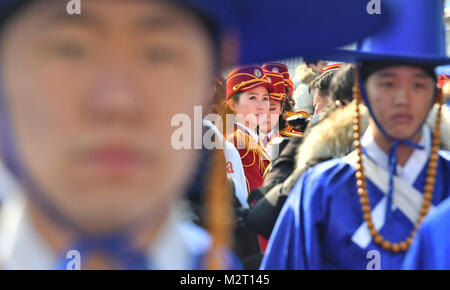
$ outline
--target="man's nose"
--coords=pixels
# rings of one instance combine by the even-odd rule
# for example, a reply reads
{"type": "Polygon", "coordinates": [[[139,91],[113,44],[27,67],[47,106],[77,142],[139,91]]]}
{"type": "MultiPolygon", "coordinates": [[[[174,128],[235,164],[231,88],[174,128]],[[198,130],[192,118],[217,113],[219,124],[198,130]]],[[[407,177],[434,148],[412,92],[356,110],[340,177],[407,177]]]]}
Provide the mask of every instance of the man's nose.
{"type": "Polygon", "coordinates": [[[411,86],[405,85],[401,85],[403,86],[399,86],[399,88],[396,93],[394,99],[394,105],[406,105],[408,104],[410,100],[411,92],[412,88],[409,87],[411,86]]]}
{"type": "Polygon", "coordinates": [[[139,97],[139,91],[126,74],[116,71],[104,72],[94,81],[95,82],[91,90],[87,95],[85,102],[87,108],[87,112],[91,120],[110,124],[113,123],[136,123],[142,116],[142,101],[139,97]]]}

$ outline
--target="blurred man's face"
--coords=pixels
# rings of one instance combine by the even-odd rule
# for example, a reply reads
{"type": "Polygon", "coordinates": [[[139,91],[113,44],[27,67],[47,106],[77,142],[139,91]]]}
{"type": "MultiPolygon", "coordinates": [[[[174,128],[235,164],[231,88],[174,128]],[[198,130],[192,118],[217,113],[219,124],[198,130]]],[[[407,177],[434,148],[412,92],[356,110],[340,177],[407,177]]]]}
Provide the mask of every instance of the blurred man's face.
{"type": "Polygon", "coordinates": [[[324,68],[329,64],[325,61],[319,61],[316,65],[316,72],[321,73],[323,73],[324,68]]]}
{"type": "MultiPolygon", "coordinates": [[[[392,66],[375,72],[369,76],[365,84],[369,101],[375,116],[387,133],[394,138],[401,139],[409,138],[416,133],[420,126],[424,121],[431,107],[435,88],[433,80],[426,72],[419,68],[411,66],[392,66]]],[[[377,126],[373,126],[375,134],[380,134],[377,126]]]]}
{"type": "Polygon", "coordinates": [[[315,112],[314,110],[314,115],[316,115],[321,111],[327,106],[332,103],[331,96],[330,98],[329,92],[320,92],[320,90],[316,88],[314,90],[314,96],[313,101],[315,112]]]}
{"type": "Polygon", "coordinates": [[[321,60],[314,64],[310,64],[309,67],[315,72],[320,74],[323,73],[323,69],[327,66],[328,63],[325,61],[321,60]]]}
{"type": "Polygon", "coordinates": [[[4,93],[9,104],[15,137],[22,162],[40,188],[57,207],[77,223],[89,230],[106,231],[128,224],[158,209],[162,209],[183,191],[195,168],[197,154],[193,151],[171,149],[171,134],[177,128],[171,127],[171,118],[178,113],[187,113],[193,121],[193,105],[207,105],[212,81],[213,67],[212,45],[206,31],[193,15],[163,1],[113,0],[92,0],[83,2],[82,16],[66,15],[65,1],[38,1],[16,16],[4,30],[1,40],[1,66],[4,78],[4,93]]]}

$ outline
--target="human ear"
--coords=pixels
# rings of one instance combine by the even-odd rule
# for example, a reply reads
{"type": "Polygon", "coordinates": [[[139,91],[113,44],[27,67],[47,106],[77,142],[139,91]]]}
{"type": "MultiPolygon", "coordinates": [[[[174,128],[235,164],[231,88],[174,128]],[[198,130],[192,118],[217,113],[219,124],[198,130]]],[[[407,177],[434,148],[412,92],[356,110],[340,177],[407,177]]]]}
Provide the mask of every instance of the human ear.
{"type": "Polygon", "coordinates": [[[343,109],[344,107],[344,106],[340,100],[336,100],[335,103],[335,104],[339,109],[343,109]]]}
{"type": "Polygon", "coordinates": [[[232,100],[234,99],[229,99],[227,102],[227,104],[230,110],[236,113],[237,109],[237,105],[236,101],[232,100]]]}

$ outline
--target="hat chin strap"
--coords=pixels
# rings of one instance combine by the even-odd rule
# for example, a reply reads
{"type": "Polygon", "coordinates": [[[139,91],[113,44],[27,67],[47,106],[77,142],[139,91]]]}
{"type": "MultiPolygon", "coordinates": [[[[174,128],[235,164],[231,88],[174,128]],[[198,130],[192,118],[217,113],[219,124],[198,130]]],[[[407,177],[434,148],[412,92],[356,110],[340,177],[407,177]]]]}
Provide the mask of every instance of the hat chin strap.
{"type": "MultiPolygon", "coordinates": [[[[411,141],[410,140],[416,136],[421,130],[426,121],[426,117],[413,135],[409,137],[404,139],[400,139],[394,138],[387,133],[381,125],[375,116],[372,109],[364,86],[361,75],[359,73],[358,81],[361,95],[368,109],[370,114],[376,125],[385,137],[392,141],[392,145],[389,151],[388,158],[389,177],[389,181],[387,199],[387,203],[385,216],[386,220],[391,217],[392,211],[392,197],[394,189],[394,176],[396,175],[397,157],[397,150],[400,145],[404,145],[412,147],[416,149],[424,150],[424,147],[411,141]]],[[[363,148],[363,152],[367,155],[365,151],[363,148]]]]}

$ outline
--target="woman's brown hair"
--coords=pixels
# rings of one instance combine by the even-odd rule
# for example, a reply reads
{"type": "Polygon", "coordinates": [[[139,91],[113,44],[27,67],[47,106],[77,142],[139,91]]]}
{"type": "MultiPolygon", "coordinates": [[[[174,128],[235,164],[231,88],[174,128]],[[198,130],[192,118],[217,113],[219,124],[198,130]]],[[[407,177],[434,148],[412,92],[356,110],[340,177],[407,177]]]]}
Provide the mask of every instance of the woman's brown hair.
{"type": "Polygon", "coordinates": [[[218,109],[218,114],[220,115],[222,122],[222,128],[219,128],[225,137],[227,134],[231,134],[234,130],[234,120],[229,118],[227,119],[227,115],[234,115],[235,113],[236,112],[232,111],[229,105],[229,100],[231,100],[237,103],[239,103],[241,92],[236,92],[236,93],[230,96],[228,100],[222,100],[218,109]]]}

